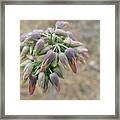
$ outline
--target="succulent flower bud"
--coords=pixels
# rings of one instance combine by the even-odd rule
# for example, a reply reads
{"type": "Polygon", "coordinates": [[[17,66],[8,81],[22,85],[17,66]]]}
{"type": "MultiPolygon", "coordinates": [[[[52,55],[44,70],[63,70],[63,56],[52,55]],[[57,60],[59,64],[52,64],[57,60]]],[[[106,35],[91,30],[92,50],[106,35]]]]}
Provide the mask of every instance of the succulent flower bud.
{"type": "Polygon", "coordinates": [[[61,66],[58,66],[53,69],[53,70],[56,74],[57,72],[57,74],[60,78],[64,78],[63,75],[62,71],[60,67],[61,66]]]}
{"type": "Polygon", "coordinates": [[[32,61],[28,59],[24,61],[20,64],[20,67],[23,67],[32,61]]]}
{"type": "Polygon", "coordinates": [[[39,39],[35,46],[35,50],[40,51],[44,48],[44,41],[45,40],[39,39]]]}
{"type": "Polygon", "coordinates": [[[40,55],[45,54],[52,48],[52,45],[50,45],[41,50],[40,55]]]}
{"type": "Polygon", "coordinates": [[[29,47],[28,46],[24,46],[21,52],[21,56],[25,56],[29,51],[29,47]]]}
{"type": "Polygon", "coordinates": [[[69,65],[68,60],[66,56],[62,51],[60,54],[59,52],[59,59],[62,64],[63,64],[64,68],[68,69],[69,68],[68,65],[69,65]]]}
{"type": "Polygon", "coordinates": [[[60,90],[59,78],[57,74],[55,72],[50,74],[50,78],[53,84],[56,88],[57,92],[61,91],[60,90]]]}
{"type": "Polygon", "coordinates": [[[68,37],[74,41],[77,41],[77,38],[69,31],[67,31],[67,33],[68,37]]]}
{"type": "Polygon", "coordinates": [[[30,79],[29,82],[29,93],[31,96],[34,92],[36,85],[37,77],[30,74],[29,79],[30,79]]]}
{"type": "Polygon", "coordinates": [[[23,80],[25,80],[26,81],[31,73],[33,68],[33,64],[32,63],[28,63],[24,68],[23,73],[23,80]]]}
{"type": "Polygon", "coordinates": [[[64,27],[69,25],[69,22],[63,21],[57,21],[55,25],[57,29],[63,29],[64,27]]]}
{"type": "Polygon", "coordinates": [[[25,33],[20,36],[20,41],[22,42],[28,37],[28,33],[25,33]]]}
{"type": "Polygon", "coordinates": [[[54,28],[49,28],[44,32],[47,33],[52,33],[50,34],[54,33],[54,28]]]}
{"type": "Polygon", "coordinates": [[[49,50],[45,56],[43,62],[43,63],[40,69],[41,73],[43,71],[44,72],[49,65],[51,63],[52,63],[56,56],[55,52],[54,52],[51,50],[49,50]]]}
{"type": "Polygon", "coordinates": [[[72,48],[67,48],[65,52],[69,62],[69,64],[73,72],[76,73],[77,71],[76,64],[77,60],[76,62],[77,58],[76,60],[75,50],[72,48]]]}
{"type": "Polygon", "coordinates": [[[36,39],[34,40],[39,39],[41,38],[40,32],[38,31],[34,31],[30,33],[32,34],[30,35],[32,39],[36,39]]]}
{"type": "Polygon", "coordinates": [[[71,38],[67,37],[63,42],[70,47],[77,47],[82,45],[84,44],[78,41],[73,41],[71,38]]]}
{"type": "Polygon", "coordinates": [[[76,48],[77,52],[80,54],[84,52],[88,52],[88,49],[87,48],[83,46],[80,46],[76,48]]]}
{"type": "Polygon", "coordinates": [[[56,29],[55,32],[56,35],[64,36],[67,37],[67,34],[64,30],[60,29],[56,29]]]}
{"type": "Polygon", "coordinates": [[[36,57],[33,55],[26,55],[27,58],[31,60],[36,60],[36,57]]]}
{"type": "Polygon", "coordinates": [[[41,81],[44,81],[45,79],[45,73],[44,72],[40,72],[38,75],[38,85],[41,86],[41,81]]]}

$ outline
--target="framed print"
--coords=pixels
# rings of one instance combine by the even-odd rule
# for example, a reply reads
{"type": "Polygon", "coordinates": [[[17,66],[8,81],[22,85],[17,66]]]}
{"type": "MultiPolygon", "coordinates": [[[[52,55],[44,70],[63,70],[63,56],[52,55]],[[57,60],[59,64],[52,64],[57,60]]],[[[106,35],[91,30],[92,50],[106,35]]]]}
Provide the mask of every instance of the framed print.
{"type": "Polygon", "coordinates": [[[101,119],[107,119],[114,118],[119,119],[119,46],[119,12],[120,6],[118,1],[114,1],[109,1],[38,1],[4,1],[0,4],[2,9],[1,16],[1,88],[1,118],[4,119],[64,119],[66,118],[71,119],[101,119]]]}

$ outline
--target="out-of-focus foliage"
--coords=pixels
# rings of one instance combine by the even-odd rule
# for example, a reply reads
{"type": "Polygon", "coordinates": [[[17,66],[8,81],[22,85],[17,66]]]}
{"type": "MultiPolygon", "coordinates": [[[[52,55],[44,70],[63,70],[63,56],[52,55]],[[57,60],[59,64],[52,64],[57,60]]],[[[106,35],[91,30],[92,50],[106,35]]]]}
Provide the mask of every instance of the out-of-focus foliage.
{"type": "MultiPolygon", "coordinates": [[[[41,33],[45,30],[48,34],[49,32],[47,31],[54,32],[50,27],[56,27],[52,25],[57,21],[21,21],[21,39],[22,41],[25,35],[26,39],[26,44],[30,39],[32,39],[27,36],[28,34],[22,34],[25,33],[29,33],[30,37],[32,33],[35,42],[34,46],[30,46],[34,43],[29,43],[29,51],[28,48],[28,44],[24,46],[24,44],[21,45],[21,64],[22,68],[25,64],[27,66],[24,69],[24,75],[21,68],[21,79],[24,77],[25,82],[27,78],[29,78],[29,82],[27,82],[23,85],[21,85],[21,99],[99,99],[99,68],[99,21],[69,21],[69,27],[65,27],[65,31],[70,31],[71,32],[66,32],[67,36],[66,37],[63,29],[59,28],[55,31],[56,35],[62,34],[64,43],[65,44],[61,43],[71,49],[62,50],[64,48],[60,47],[60,48],[62,52],[63,53],[59,52],[59,49],[56,50],[56,53],[60,53],[59,54],[59,61],[61,61],[59,66],[62,66],[62,69],[59,70],[58,69],[54,70],[52,68],[51,75],[48,76],[52,79],[58,79],[57,76],[59,76],[59,82],[56,82],[57,88],[58,86],[57,90],[59,91],[59,84],[61,84],[61,90],[58,96],[55,91],[52,87],[46,87],[45,88],[44,84],[45,83],[41,80],[45,78],[44,72],[46,71],[46,67],[43,71],[42,69],[40,76],[38,73],[37,77],[33,74],[31,77],[31,68],[33,71],[34,65],[29,61],[36,61],[36,57],[32,55],[33,56],[29,55],[31,54],[33,50],[35,55],[36,54],[43,57],[37,58],[37,59],[41,60],[43,58],[44,63],[46,58],[41,56],[45,54],[49,57],[46,52],[44,51],[49,51],[55,49],[55,45],[53,49],[54,44],[50,46],[44,46],[43,42],[48,40],[47,39],[37,41],[38,40],[40,36],[36,36],[35,31],[39,29],[41,33]],[[87,51],[89,48],[90,52],[90,57],[88,61],[84,60],[84,56],[82,60],[82,56],[81,55],[79,61],[80,61],[86,64],[84,65],[83,65],[79,63],[75,64],[77,63],[71,65],[71,55],[70,55],[73,48],[79,46],[81,47],[77,48],[78,53],[81,53],[81,50],[87,51]],[[40,93],[42,89],[37,88],[33,96],[29,96],[28,94],[28,90],[26,90],[29,83],[29,91],[32,95],[35,88],[36,82],[30,81],[32,80],[39,81],[38,84],[40,88],[44,87],[43,91],[47,92],[44,95],[40,93]],[[70,71],[68,71],[68,69],[63,70],[63,68],[67,66],[64,64],[64,59],[65,61],[64,55],[69,61],[69,65],[74,73],[76,73],[76,69],[78,74],[74,74],[70,71]],[[72,42],[67,38],[68,34],[70,39],[71,36],[72,42]],[[82,43],[86,44],[88,48],[84,47],[82,43]],[[42,52],[44,54],[40,55],[38,51],[42,52]],[[75,42],[74,44],[74,41],[80,41],[79,43],[75,42]],[[29,68],[29,70],[27,69],[26,68],[29,68]],[[60,72],[62,71],[63,73],[60,72]]],[[[38,62],[39,65],[35,65],[37,66],[41,65],[41,62],[38,62]]],[[[85,54],[86,56],[89,54],[85,54]]],[[[54,58],[53,56],[50,58],[54,58]]]]}

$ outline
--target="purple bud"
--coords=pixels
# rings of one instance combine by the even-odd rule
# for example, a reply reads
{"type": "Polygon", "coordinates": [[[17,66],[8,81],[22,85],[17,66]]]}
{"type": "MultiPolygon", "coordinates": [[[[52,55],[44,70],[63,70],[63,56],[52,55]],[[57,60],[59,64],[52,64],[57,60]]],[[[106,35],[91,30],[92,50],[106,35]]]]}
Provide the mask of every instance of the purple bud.
{"type": "Polygon", "coordinates": [[[74,41],[77,41],[76,37],[72,34],[74,33],[72,33],[68,31],[67,30],[68,37],[74,41]]]}
{"type": "Polygon", "coordinates": [[[29,47],[28,46],[24,46],[22,50],[20,55],[23,56],[27,54],[29,50],[29,47]]]}
{"type": "Polygon", "coordinates": [[[41,37],[40,32],[38,31],[33,31],[33,33],[32,31],[30,35],[32,39],[40,39],[41,37]]]}
{"type": "Polygon", "coordinates": [[[47,33],[54,33],[54,28],[49,28],[44,32],[47,33]]]}
{"type": "Polygon", "coordinates": [[[55,32],[56,35],[58,35],[62,36],[67,37],[67,33],[63,30],[61,29],[56,29],[55,32]]]}
{"type": "Polygon", "coordinates": [[[40,72],[44,72],[46,70],[50,63],[52,63],[56,56],[55,52],[54,52],[51,50],[49,50],[45,56],[43,60],[43,64],[41,65],[40,72]]]}
{"type": "Polygon", "coordinates": [[[37,77],[33,75],[30,74],[29,79],[30,79],[29,82],[29,93],[31,96],[34,92],[36,85],[37,77]]]}
{"type": "Polygon", "coordinates": [[[46,54],[52,47],[52,45],[50,45],[46,47],[42,50],[41,50],[40,54],[46,54]]]}
{"type": "Polygon", "coordinates": [[[71,59],[75,58],[75,50],[72,48],[67,48],[65,52],[68,59],[69,60],[73,60],[71,59]]]}
{"type": "Polygon", "coordinates": [[[41,51],[44,47],[44,41],[41,39],[39,39],[35,46],[35,50],[41,51]]]}
{"type": "Polygon", "coordinates": [[[50,74],[50,78],[53,84],[56,88],[57,92],[61,91],[60,90],[59,78],[57,74],[55,72],[50,74]]]}
{"type": "Polygon", "coordinates": [[[44,63],[46,60],[48,64],[52,62],[55,58],[56,56],[55,52],[54,52],[51,50],[49,50],[45,56],[44,59],[44,63]]]}
{"type": "Polygon", "coordinates": [[[41,82],[44,82],[45,78],[45,76],[44,72],[40,72],[38,76],[38,85],[41,86],[41,82]]]}
{"type": "Polygon", "coordinates": [[[78,41],[74,41],[70,38],[68,38],[70,37],[66,38],[63,42],[67,45],[71,47],[75,47],[82,46],[84,44],[78,41]]]}
{"type": "Polygon", "coordinates": [[[33,64],[31,62],[29,63],[24,67],[23,74],[23,80],[27,80],[32,71],[33,68],[33,64]]]}
{"type": "Polygon", "coordinates": [[[56,73],[57,73],[57,74],[60,78],[64,78],[63,75],[61,68],[58,66],[56,68],[55,67],[53,71],[56,73]]]}
{"type": "Polygon", "coordinates": [[[69,25],[69,22],[61,21],[57,21],[55,25],[57,27],[55,28],[62,29],[66,26],[69,25]]]}
{"type": "Polygon", "coordinates": [[[60,54],[59,52],[59,58],[61,62],[65,68],[68,68],[68,60],[66,56],[62,51],[60,54]]]}
{"type": "Polygon", "coordinates": [[[28,33],[25,33],[20,36],[20,41],[22,42],[28,37],[28,33]]]}

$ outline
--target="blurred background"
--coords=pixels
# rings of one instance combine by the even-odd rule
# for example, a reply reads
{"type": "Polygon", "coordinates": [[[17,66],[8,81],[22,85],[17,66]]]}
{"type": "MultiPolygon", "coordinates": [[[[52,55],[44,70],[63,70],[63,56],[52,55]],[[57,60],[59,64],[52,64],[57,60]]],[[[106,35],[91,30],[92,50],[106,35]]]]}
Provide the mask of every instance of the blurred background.
{"type": "MultiPolygon", "coordinates": [[[[75,21],[77,20],[69,21],[68,19],[68,22],[70,22],[70,25],[66,30],[70,31],[75,35],[78,40],[87,45],[88,48],[90,52],[90,56],[88,59],[87,64],[79,64],[77,65],[78,71],[76,74],[70,71],[66,71],[65,69],[62,69],[64,74],[64,79],[60,79],[61,90],[59,94],[58,95],[53,87],[50,87],[46,94],[42,94],[40,89],[37,85],[37,87],[33,95],[31,96],[28,95],[28,84],[22,85],[21,83],[20,88],[20,99],[23,100],[99,100],[100,98],[100,21],[98,20],[85,20],[75,21]]],[[[48,28],[49,27],[54,27],[54,26],[56,22],[55,20],[43,20],[45,21],[37,20],[21,20],[20,23],[20,30],[21,34],[23,33],[30,32],[34,29],[42,29],[44,30],[48,28]]]]}

